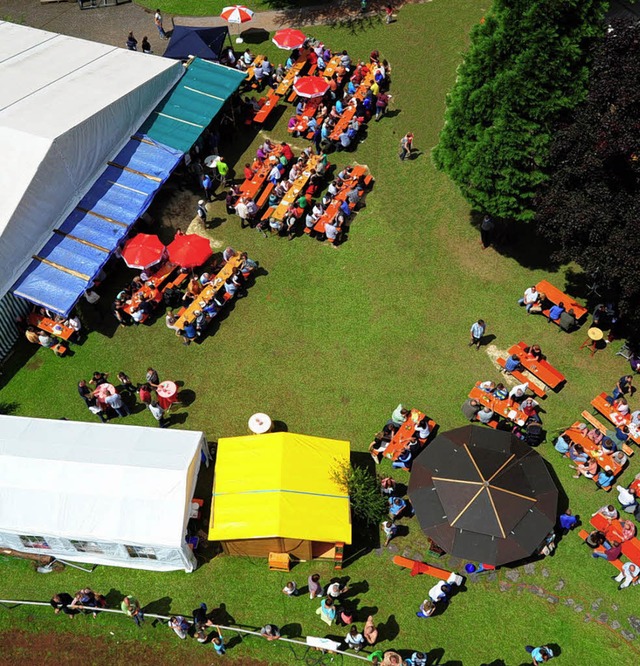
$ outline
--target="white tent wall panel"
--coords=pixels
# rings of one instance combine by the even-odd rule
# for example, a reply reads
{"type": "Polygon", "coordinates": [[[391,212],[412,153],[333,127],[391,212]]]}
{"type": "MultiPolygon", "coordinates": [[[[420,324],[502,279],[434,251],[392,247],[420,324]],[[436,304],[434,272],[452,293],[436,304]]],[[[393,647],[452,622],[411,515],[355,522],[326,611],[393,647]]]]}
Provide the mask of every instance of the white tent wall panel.
{"type": "Polygon", "coordinates": [[[206,440],[201,432],[159,429],[146,427],[0,416],[0,544],[24,552],[40,552],[72,560],[158,570],[194,569],[195,561],[185,541],[189,513],[202,456],[208,457],[206,440]]]}
{"type": "Polygon", "coordinates": [[[183,570],[188,573],[193,571],[198,565],[193,553],[186,543],[182,548],[166,548],[158,546],[99,541],[90,542],[102,552],[88,552],[80,550],[73,542],[83,540],[70,540],[45,534],[31,535],[22,535],[0,531],[0,548],[6,548],[25,553],[44,555],[75,562],[109,566],[122,566],[128,568],[161,571],[183,570]],[[48,547],[28,547],[20,537],[43,537],[48,547]],[[136,550],[140,553],[146,553],[147,557],[130,554],[136,550]]]}
{"type": "Polygon", "coordinates": [[[0,201],[0,296],[7,291],[46,241],[52,231],[71,211],[104,169],[106,162],[113,158],[153,109],[183,74],[182,65],[159,58],[0,21],[0,131],[0,191],[4,193],[0,201]]]}

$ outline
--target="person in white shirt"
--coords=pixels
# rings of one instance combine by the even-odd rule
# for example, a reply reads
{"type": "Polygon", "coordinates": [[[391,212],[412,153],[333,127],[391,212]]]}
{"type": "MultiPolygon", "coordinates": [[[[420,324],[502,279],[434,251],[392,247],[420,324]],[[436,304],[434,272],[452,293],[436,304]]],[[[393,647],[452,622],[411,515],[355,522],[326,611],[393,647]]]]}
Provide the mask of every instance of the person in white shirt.
{"type": "Polygon", "coordinates": [[[640,410],[637,410],[631,413],[631,420],[630,424],[637,426],[640,426],[640,410]]]}
{"type": "Polygon", "coordinates": [[[525,306],[527,313],[530,313],[531,308],[536,304],[539,299],[539,293],[534,285],[527,289],[524,293],[523,298],[519,299],[518,304],[525,306]]]}
{"type": "Polygon", "coordinates": [[[600,508],[600,509],[591,515],[594,517],[599,514],[600,514],[604,517],[609,521],[614,520],[618,518],[618,512],[613,505],[607,505],[600,508]]]}
{"type": "Polygon", "coordinates": [[[632,562],[625,562],[622,566],[622,571],[613,579],[620,584],[618,588],[619,590],[627,588],[632,584],[636,585],[640,582],[639,578],[640,574],[640,566],[632,562]]]}
{"type": "Polygon", "coordinates": [[[428,595],[431,600],[435,603],[439,601],[446,601],[452,589],[450,584],[443,580],[440,580],[429,590],[428,595]]]}
{"type": "Polygon", "coordinates": [[[297,588],[295,581],[289,581],[281,591],[288,596],[298,596],[299,592],[297,588]]]}
{"type": "Polygon", "coordinates": [[[634,513],[637,507],[637,499],[634,490],[629,488],[629,489],[619,485],[616,488],[618,492],[618,500],[621,505],[622,510],[628,513],[634,513]]]}
{"type": "Polygon", "coordinates": [[[358,631],[357,627],[354,623],[351,627],[348,633],[345,638],[345,642],[348,647],[354,649],[355,652],[359,652],[365,644],[364,638],[362,634],[358,631]]]}
{"type": "Polygon", "coordinates": [[[484,424],[489,424],[494,416],[494,412],[487,406],[486,406],[478,412],[477,417],[478,421],[484,424]]]}
{"type": "Polygon", "coordinates": [[[244,198],[240,198],[237,203],[235,207],[236,213],[240,219],[241,223],[241,228],[245,228],[246,225],[247,227],[248,209],[244,198]]]}
{"type": "Polygon", "coordinates": [[[509,394],[509,398],[514,399],[512,400],[518,401],[522,400],[525,396],[528,388],[528,382],[524,383],[516,386],[510,390],[509,394]]]}

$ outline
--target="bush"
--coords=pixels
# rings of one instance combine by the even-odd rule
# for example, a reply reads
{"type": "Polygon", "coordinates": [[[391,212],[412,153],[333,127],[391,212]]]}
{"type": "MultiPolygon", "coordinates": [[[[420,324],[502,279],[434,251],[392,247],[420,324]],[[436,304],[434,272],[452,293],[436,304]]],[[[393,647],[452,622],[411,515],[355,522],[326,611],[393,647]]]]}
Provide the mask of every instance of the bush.
{"type": "Polygon", "coordinates": [[[359,523],[363,526],[369,527],[376,526],[386,518],[388,511],[387,501],[382,495],[377,477],[366,468],[353,466],[349,464],[345,464],[334,471],[334,481],[349,495],[354,523],[359,523]]]}

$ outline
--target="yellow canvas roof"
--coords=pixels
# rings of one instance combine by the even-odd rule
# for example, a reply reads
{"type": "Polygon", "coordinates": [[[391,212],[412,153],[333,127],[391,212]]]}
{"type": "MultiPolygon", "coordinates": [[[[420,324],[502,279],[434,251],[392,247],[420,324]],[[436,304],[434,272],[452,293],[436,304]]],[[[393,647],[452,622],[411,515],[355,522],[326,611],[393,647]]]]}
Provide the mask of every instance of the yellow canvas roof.
{"type": "Polygon", "coordinates": [[[209,539],[221,541],[271,537],[291,538],[303,540],[351,543],[351,527],[349,498],[333,479],[332,471],[349,462],[350,454],[349,442],[290,433],[268,433],[270,434],[219,439],[217,449],[209,539]]]}

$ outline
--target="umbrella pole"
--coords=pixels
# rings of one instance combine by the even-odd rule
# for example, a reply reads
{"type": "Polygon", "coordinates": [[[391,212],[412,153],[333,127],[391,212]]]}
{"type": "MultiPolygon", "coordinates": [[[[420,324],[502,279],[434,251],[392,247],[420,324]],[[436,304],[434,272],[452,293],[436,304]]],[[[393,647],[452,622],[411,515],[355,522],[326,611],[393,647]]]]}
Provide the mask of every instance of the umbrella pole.
{"type": "Polygon", "coordinates": [[[238,23],[238,35],[235,41],[236,41],[237,44],[239,44],[243,43],[244,40],[243,39],[240,35],[240,29],[241,23],[238,23]]]}

